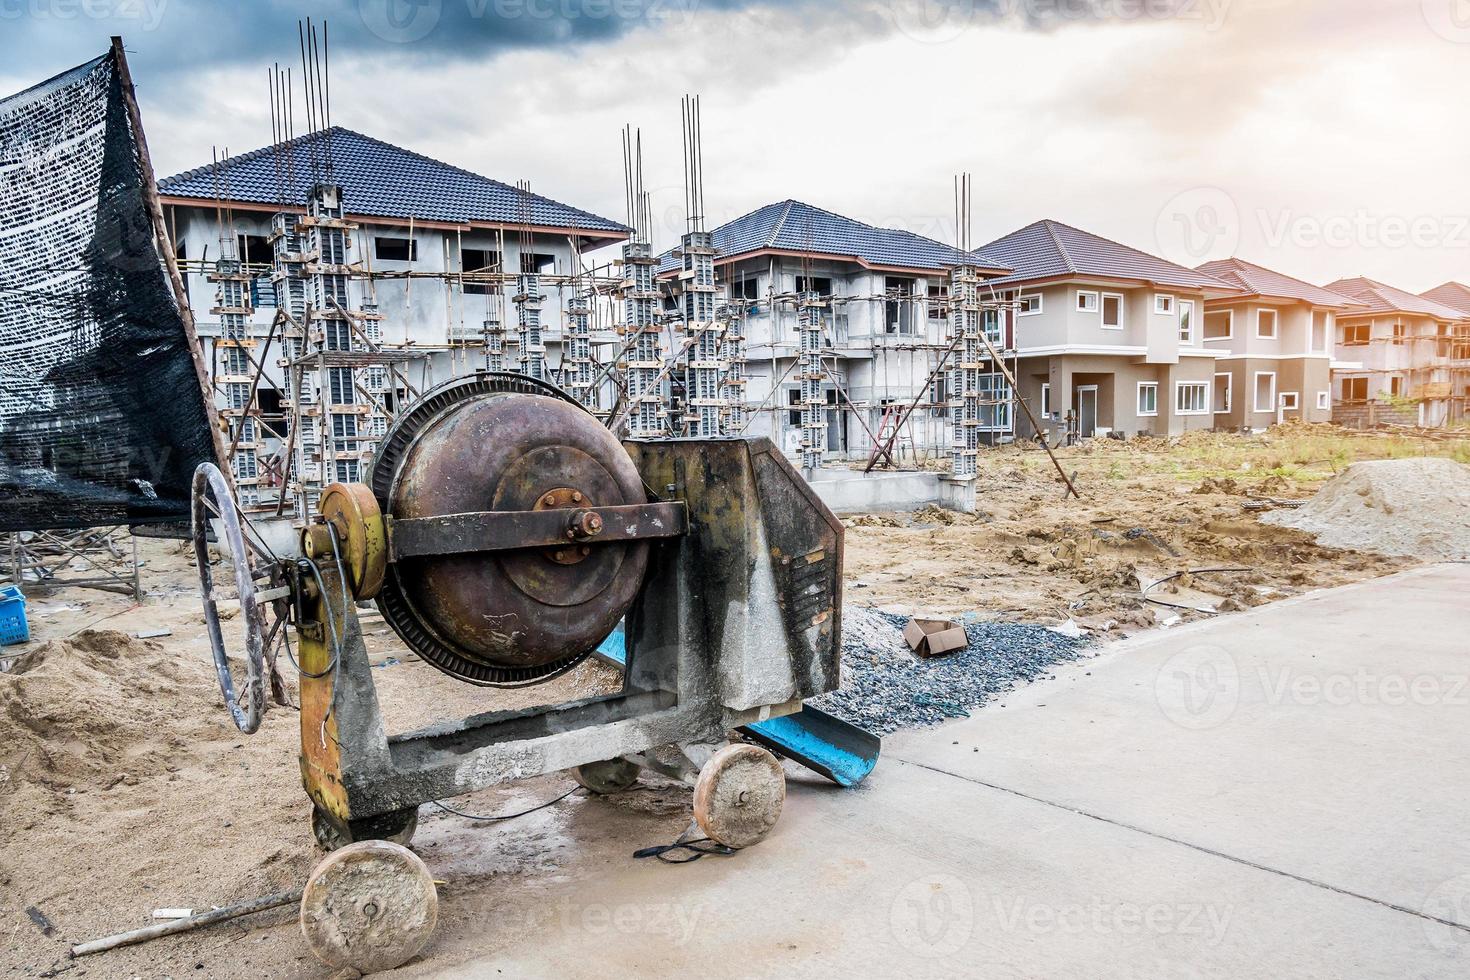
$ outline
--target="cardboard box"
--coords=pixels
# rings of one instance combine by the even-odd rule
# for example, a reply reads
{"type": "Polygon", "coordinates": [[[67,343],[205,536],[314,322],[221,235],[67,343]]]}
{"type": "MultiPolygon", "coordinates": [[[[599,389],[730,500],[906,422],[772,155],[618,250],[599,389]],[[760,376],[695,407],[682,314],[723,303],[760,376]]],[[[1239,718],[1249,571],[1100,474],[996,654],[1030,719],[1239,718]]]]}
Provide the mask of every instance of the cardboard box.
{"type": "Polygon", "coordinates": [[[910,646],[918,655],[928,657],[942,654],[967,647],[969,642],[962,625],[955,620],[916,618],[910,620],[903,632],[904,637],[910,646]]]}

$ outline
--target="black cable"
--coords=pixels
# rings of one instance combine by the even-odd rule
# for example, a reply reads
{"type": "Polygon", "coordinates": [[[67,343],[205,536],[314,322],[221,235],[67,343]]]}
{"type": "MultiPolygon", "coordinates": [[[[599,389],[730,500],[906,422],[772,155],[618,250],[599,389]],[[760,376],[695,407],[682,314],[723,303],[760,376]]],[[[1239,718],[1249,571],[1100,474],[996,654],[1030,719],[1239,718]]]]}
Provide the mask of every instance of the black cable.
{"type": "Polygon", "coordinates": [[[732,856],[739,850],[719,843],[707,838],[696,838],[689,840],[678,840],[671,844],[648,847],[635,851],[633,855],[635,859],[654,857],[663,863],[676,864],[691,863],[706,855],[723,856],[732,856]],[[685,850],[692,852],[687,856],[675,858],[667,856],[670,852],[685,850]],[[698,845],[709,845],[704,848],[698,845]]]}
{"type": "Polygon", "coordinates": [[[438,801],[430,801],[432,805],[448,813],[475,821],[488,822],[504,821],[527,815],[551,806],[567,798],[582,787],[574,786],[562,795],[523,811],[517,813],[489,816],[482,816],[466,813],[448,806],[438,801]]]}

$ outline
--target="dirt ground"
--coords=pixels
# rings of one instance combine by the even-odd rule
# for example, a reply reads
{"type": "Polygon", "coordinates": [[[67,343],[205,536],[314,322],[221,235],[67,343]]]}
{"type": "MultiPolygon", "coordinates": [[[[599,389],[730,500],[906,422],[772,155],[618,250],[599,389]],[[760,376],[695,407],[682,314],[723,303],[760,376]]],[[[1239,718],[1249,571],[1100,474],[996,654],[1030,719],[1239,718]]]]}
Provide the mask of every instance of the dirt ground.
{"type": "MultiPolygon", "coordinates": [[[[192,559],[177,542],[140,538],[146,600],[80,589],[28,590],[33,643],[3,650],[17,664],[0,676],[0,976],[322,977],[328,974],[311,958],[289,907],[191,934],[70,962],[65,952],[73,943],[150,923],[155,907],[205,909],[299,886],[318,858],[297,770],[298,732],[293,709],[274,707],[256,736],[238,734],[223,709],[210,665],[192,559]],[[161,628],[171,635],[141,641],[129,635],[161,628]]],[[[1283,431],[1251,439],[1202,435],[1175,442],[1098,443],[1060,453],[1083,498],[1065,501],[1049,463],[1038,451],[1010,448],[983,455],[979,516],[930,511],[849,519],[846,603],[1052,623],[1071,619],[1087,630],[1132,631],[1173,615],[1201,615],[1142,602],[1136,581],[1207,566],[1248,566],[1251,571],[1171,581],[1156,591],[1166,602],[1234,608],[1397,570],[1414,562],[1317,547],[1305,533],[1259,524],[1247,500],[1302,498],[1353,459],[1432,454],[1464,458],[1465,444],[1283,431]]],[[[689,792],[668,782],[647,779],[638,790],[616,798],[588,799],[583,792],[520,820],[490,825],[423,809],[415,844],[441,885],[440,924],[431,957],[409,971],[431,976],[433,964],[487,953],[475,924],[485,915],[527,915],[527,929],[556,927],[533,914],[538,888],[597,872],[573,844],[594,834],[636,848],[673,840],[689,822],[689,792]]],[[[475,712],[557,702],[607,689],[617,678],[592,661],[552,683],[514,692],[488,691],[453,682],[408,654],[379,618],[363,623],[390,731],[475,712]]],[[[456,799],[452,805],[478,815],[515,812],[563,794],[574,784],[557,775],[456,799]]]]}

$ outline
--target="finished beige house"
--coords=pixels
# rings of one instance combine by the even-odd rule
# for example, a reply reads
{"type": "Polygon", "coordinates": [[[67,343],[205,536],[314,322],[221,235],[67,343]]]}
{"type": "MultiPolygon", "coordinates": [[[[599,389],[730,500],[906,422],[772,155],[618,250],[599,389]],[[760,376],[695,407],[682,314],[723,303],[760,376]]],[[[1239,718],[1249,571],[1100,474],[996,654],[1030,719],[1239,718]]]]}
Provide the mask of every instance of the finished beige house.
{"type": "MultiPolygon", "coordinates": [[[[1041,220],[980,247],[979,251],[1016,271],[987,282],[985,288],[1010,301],[1018,394],[1027,399],[1053,442],[1070,432],[1084,438],[1112,433],[1170,435],[1214,426],[1216,359],[1229,352],[1204,344],[1203,323],[1206,303],[1242,293],[1242,289],[1214,277],[1053,220],[1041,220]]],[[[1023,414],[1015,420],[1017,439],[1033,435],[1023,414]]]]}
{"type": "Polygon", "coordinates": [[[1332,418],[1331,371],[1337,316],[1365,308],[1361,302],[1235,257],[1203,264],[1197,270],[1237,287],[1242,293],[1206,302],[1202,333],[1204,345],[1220,352],[1215,361],[1213,416],[1216,428],[1257,430],[1288,419],[1322,423],[1332,418]]]}

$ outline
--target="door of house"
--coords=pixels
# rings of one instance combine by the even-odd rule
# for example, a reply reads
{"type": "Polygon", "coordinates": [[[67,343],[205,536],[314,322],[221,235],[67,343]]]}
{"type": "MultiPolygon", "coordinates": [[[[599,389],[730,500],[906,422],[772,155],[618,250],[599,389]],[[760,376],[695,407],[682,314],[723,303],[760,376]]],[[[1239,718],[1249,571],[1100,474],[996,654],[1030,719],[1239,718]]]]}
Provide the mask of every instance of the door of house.
{"type": "Polygon", "coordinates": [[[1087,386],[1079,386],[1076,390],[1076,407],[1077,429],[1079,437],[1088,438],[1095,436],[1097,424],[1097,408],[1098,388],[1095,384],[1087,386]]]}

